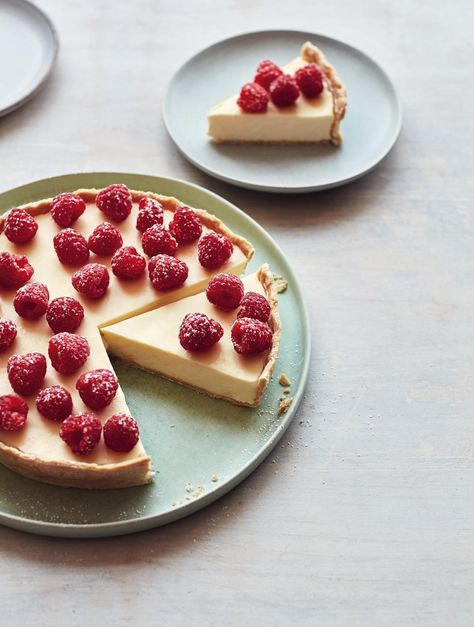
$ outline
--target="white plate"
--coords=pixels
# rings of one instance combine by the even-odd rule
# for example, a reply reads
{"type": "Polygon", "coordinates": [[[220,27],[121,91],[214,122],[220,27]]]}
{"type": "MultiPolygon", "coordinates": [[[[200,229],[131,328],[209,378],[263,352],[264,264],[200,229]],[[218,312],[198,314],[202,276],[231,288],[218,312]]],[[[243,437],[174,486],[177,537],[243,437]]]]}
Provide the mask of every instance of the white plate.
{"type": "Polygon", "coordinates": [[[35,95],[43,85],[51,70],[57,54],[58,46],[58,40],[54,27],[47,16],[34,5],[24,0],[0,0],[0,116],[7,114],[22,105],[35,95]]]}
{"type": "Polygon", "coordinates": [[[342,42],[310,32],[280,30],[249,33],[230,38],[208,47],[187,61],[176,73],[170,83],[163,104],[163,116],[168,132],[183,155],[201,170],[224,181],[248,188],[281,193],[308,192],[337,186],[352,181],[373,169],[388,153],[397,139],[401,125],[401,107],[395,90],[389,78],[378,64],[362,52],[342,42]],[[260,60],[269,58],[282,66],[297,56],[302,44],[308,40],[319,46],[336,68],[347,88],[349,104],[342,126],[345,142],[339,147],[328,145],[222,145],[212,143],[207,135],[207,112],[211,106],[239,91],[241,86],[253,78],[256,67],[260,60]]]}

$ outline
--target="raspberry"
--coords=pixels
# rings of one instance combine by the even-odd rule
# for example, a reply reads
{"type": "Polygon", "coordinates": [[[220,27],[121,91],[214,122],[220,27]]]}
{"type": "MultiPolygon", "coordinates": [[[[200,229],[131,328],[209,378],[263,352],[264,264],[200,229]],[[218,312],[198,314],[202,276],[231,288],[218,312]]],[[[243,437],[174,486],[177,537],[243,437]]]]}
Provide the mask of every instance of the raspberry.
{"type": "Polygon", "coordinates": [[[2,252],[0,255],[0,287],[7,288],[18,288],[29,280],[34,275],[34,269],[29,263],[28,259],[24,255],[12,254],[8,252],[2,252]]]}
{"type": "Polygon", "coordinates": [[[266,112],[269,100],[269,96],[266,90],[262,86],[257,83],[248,82],[241,89],[239,97],[237,101],[238,106],[245,112],[252,113],[261,113],[266,112]]]}
{"type": "Polygon", "coordinates": [[[139,201],[139,210],[136,223],[136,229],[143,233],[149,228],[156,224],[161,225],[163,224],[164,214],[162,205],[155,199],[144,197],[139,201]]]}
{"type": "Polygon", "coordinates": [[[29,408],[25,401],[16,395],[4,395],[0,397],[0,430],[9,431],[17,431],[23,428],[26,422],[29,408]]]}
{"type": "Polygon", "coordinates": [[[48,306],[46,313],[46,321],[54,333],[64,332],[64,331],[72,333],[77,330],[84,317],[84,310],[81,304],[75,299],[71,297],[60,297],[51,301],[48,306]]]}
{"type": "Polygon", "coordinates": [[[271,348],[273,334],[269,326],[257,319],[243,317],[236,320],[233,325],[231,331],[231,337],[234,348],[239,354],[253,354],[262,352],[271,348]]]}
{"type": "Polygon", "coordinates": [[[48,288],[44,284],[37,282],[30,283],[18,289],[13,302],[15,310],[20,317],[30,320],[33,320],[38,318],[45,314],[48,306],[49,296],[48,288]]]}
{"type": "Polygon", "coordinates": [[[97,299],[102,297],[105,293],[109,285],[110,279],[109,273],[107,269],[104,265],[95,263],[89,263],[72,275],[72,286],[80,293],[91,299],[97,299]]]}
{"type": "Polygon", "coordinates": [[[177,242],[170,232],[160,225],[156,224],[145,231],[142,237],[142,246],[145,254],[151,257],[160,254],[166,254],[171,256],[175,255],[177,247],[177,242]]]}
{"type": "Polygon", "coordinates": [[[237,315],[237,318],[245,317],[259,320],[265,323],[269,320],[271,310],[268,301],[263,295],[253,292],[247,292],[244,296],[241,303],[241,307],[237,315]]]}
{"type": "Polygon", "coordinates": [[[98,193],[96,199],[96,206],[111,219],[117,222],[120,222],[126,219],[130,214],[132,207],[132,197],[127,187],[121,183],[109,186],[98,193]]]}
{"type": "Polygon", "coordinates": [[[280,108],[288,107],[294,104],[300,94],[296,81],[291,76],[283,74],[274,81],[270,86],[270,97],[275,105],[280,108]]]}
{"type": "Polygon", "coordinates": [[[54,248],[59,260],[64,264],[76,266],[85,264],[89,259],[89,250],[87,242],[83,236],[72,228],[67,228],[58,232],[53,239],[54,248]]]}
{"type": "Polygon", "coordinates": [[[65,388],[59,385],[48,387],[40,391],[36,399],[36,406],[38,411],[45,417],[53,421],[59,422],[62,421],[72,413],[73,403],[71,395],[65,388]]]}
{"type": "Polygon", "coordinates": [[[222,327],[218,322],[202,313],[191,313],[186,315],[181,324],[179,330],[179,340],[182,347],[186,350],[193,352],[201,351],[209,349],[220,340],[224,332],[222,327]]]}
{"type": "Polygon", "coordinates": [[[208,269],[214,269],[220,267],[229,259],[233,252],[233,246],[231,241],[223,235],[212,232],[203,236],[198,243],[198,258],[201,265],[208,269]]]}
{"type": "Polygon", "coordinates": [[[14,355],[10,357],[7,363],[7,373],[10,384],[15,392],[24,396],[28,396],[34,393],[41,387],[46,373],[47,365],[46,358],[40,353],[34,352],[23,355],[14,355]]]}
{"type": "Polygon", "coordinates": [[[110,404],[114,398],[118,387],[118,381],[114,374],[110,370],[104,369],[97,369],[82,373],[76,383],[76,387],[82,400],[88,407],[98,410],[103,408],[110,404]]]}
{"type": "Polygon", "coordinates": [[[116,228],[111,223],[104,222],[96,227],[88,239],[88,246],[91,251],[97,255],[102,256],[108,256],[112,255],[122,246],[123,242],[122,236],[116,228]]]}
{"type": "Polygon", "coordinates": [[[169,289],[182,285],[187,279],[189,270],[187,264],[183,261],[165,254],[160,254],[151,258],[148,265],[148,270],[150,279],[154,287],[159,290],[169,289]]]}
{"type": "Polygon", "coordinates": [[[256,73],[254,78],[254,82],[258,84],[268,91],[271,83],[279,76],[283,74],[282,70],[274,63],[269,60],[264,60],[260,62],[257,68],[256,73]]]}
{"type": "Polygon", "coordinates": [[[298,86],[301,91],[306,97],[311,98],[318,96],[323,90],[324,86],[322,73],[316,64],[311,63],[297,70],[295,74],[295,79],[298,86]]]}
{"type": "Polygon", "coordinates": [[[137,423],[131,416],[124,413],[118,413],[111,416],[106,422],[103,429],[104,441],[107,447],[116,452],[128,452],[134,448],[138,441],[139,437],[139,428],[137,423]]]}
{"type": "Polygon", "coordinates": [[[225,311],[229,311],[238,307],[242,300],[244,293],[244,289],[242,281],[237,276],[230,274],[219,274],[209,281],[206,293],[208,300],[219,308],[225,311]]]}
{"type": "Polygon", "coordinates": [[[0,319],[0,352],[2,352],[11,346],[17,334],[17,329],[15,324],[11,320],[5,319],[0,319]]]}
{"type": "Polygon", "coordinates": [[[168,227],[170,232],[179,244],[183,244],[195,241],[201,236],[202,228],[199,216],[189,207],[184,206],[177,208],[168,227]]]}
{"type": "Polygon", "coordinates": [[[74,373],[83,366],[90,354],[90,350],[87,338],[66,332],[61,332],[51,337],[49,341],[48,352],[53,367],[62,374],[66,375],[74,373]]]}
{"type": "Polygon", "coordinates": [[[113,256],[111,261],[112,271],[118,278],[125,279],[135,279],[142,275],[146,268],[146,261],[144,257],[139,254],[135,247],[127,246],[118,250],[113,256]]]}
{"type": "Polygon", "coordinates": [[[86,455],[92,452],[99,443],[102,430],[102,426],[100,420],[92,414],[85,413],[71,415],[65,419],[61,426],[59,435],[64,442],[71,448],[72,452],[78,455],[86,455]]]}
{"type": "Polygon", "coordinates": [[[23,209],[15,208],[8,213],[5,223],[4,231],[7,238],[14,243],[21,244],[29,242],[35,235],[38,229],[38,225],[32,216],[23,209]]]}
{"type": "Polygon", "coordinates": [[[76,194],[68,193],[63,193],[56,196],[51,202],[51,215],[53,219],[60,227],[65,228],[70,227],[84,212],[86,208],[86,203],[81,197],[76,194]]]}

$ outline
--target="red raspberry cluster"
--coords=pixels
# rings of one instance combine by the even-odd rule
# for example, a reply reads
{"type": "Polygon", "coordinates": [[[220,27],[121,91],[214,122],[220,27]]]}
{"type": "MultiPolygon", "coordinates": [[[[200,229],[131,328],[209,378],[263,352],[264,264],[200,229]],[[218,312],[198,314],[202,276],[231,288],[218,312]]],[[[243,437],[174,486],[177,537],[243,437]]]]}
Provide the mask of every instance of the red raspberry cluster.
{"type": "Polygon", "coordinates": [[[314,98],[320,95],[324,87],[322,72],[315,63],[307,64],[297,70],[293,76],[284,73],[276,64],[269,60],[264,60],[258,65],[253,82],[247,83],[242,87],[237,103],[244,112],[253,113],[262,113],[266,111],[270,99],[278,108],[285,108],[293,105],[302,93],[306,98],[314,98]]]}
{"type": "MultiPolygon", "coordinates": [[[[272,344],[273,333],[268,323],[270,317],[271,309],[267,300],[263,295],[253,292],[247,292],[244,296],[244,286],[239,277],[229,274],[218,274],[209,282],[206,292],[207,298],[217,308],[225,312],[230,312],[240,306],[237,317],[231,329],[231,338],[235,351],[241,354],[254,354],[268,350],[272,344]]],[[[223,328],[218,322],[202,313],[193,313],[186,315],[179,329],[179,338],[181,346],[188,351],[198,351],[207,350],[219,341],[223,334],[223,328]]]]}
{"type": "Polygon", "coordinates": [[[79,413],[67,417],[62,423],[60,431],[60,436],[76,455],[84,456],[92,452],[99,443],[103,431],[104,441],[107,447],[117,452],[128,452],[137,444],[139,437],[139,430],[137,422],[129,415],[122,413],[113,414],[105,423],[103,429],[101,422],[93,413],[79,413]]]}

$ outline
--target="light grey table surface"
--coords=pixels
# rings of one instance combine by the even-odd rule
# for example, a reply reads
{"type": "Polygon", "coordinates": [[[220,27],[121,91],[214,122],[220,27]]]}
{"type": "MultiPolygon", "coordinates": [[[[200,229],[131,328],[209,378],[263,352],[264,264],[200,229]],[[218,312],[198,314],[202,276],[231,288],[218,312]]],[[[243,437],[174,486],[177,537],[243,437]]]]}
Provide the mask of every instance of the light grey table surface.
{"type": "Polygon", "coordinates": [[[470,2],[380,2],[289,3],[276,0],[174,1],[40,0],[58,28],[61,46],[57,67],[43,92],[24,108],[0,121],[0,189],[4,190],[42,177],[83,170],[121,170],[173,176],[201,184],[240,206],[268,230],[293,262],[307,297],[313,325],[313,355],[309,386],[300,411],[282,444],[246,482],[212,506],[181,522],[138,535],[106,540],[74,541],[31,536],[0,527],[0,603],[3,625],[304,625],[335,626],[474,625],[474,370],[474,292],[472,148],[472,6],[470,2]],[[207,177],[185,161],[170,142],[160,117],[160,100],[173,71],[198,49],[225,36],[264,27],[309,29],[340,38],[370,53],[386,68],[400,91],[405,121],[396,149],[375,172],[350,186],[318,194],[280,197],[238,189],[207,177]]]}

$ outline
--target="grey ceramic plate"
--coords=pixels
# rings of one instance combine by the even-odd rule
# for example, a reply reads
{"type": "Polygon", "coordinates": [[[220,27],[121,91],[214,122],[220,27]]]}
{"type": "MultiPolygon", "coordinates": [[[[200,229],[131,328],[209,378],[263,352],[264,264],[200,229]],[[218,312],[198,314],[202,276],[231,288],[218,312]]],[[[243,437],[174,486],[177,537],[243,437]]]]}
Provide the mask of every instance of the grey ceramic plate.
{"type": "Polygon", "coordinates": [[[35,95],[44,83],[51,70],[57,54],[58,46],[58,39],[54,28],[48,17],[34,5],[24,0],[0,0],[0,116],[7,114],[22,105],[35,95]]]}
{"type": "Polygon", "coordinates": [[[132,188],[172,195],[191,205],[204,208],[221,218],[231,229],[249,239],[257,250],[249,268],[250,272],[265,261],[269,262],[272,270],[288,279],[290,287],[279,297],[283,327],[281,350],[275,373],[260,407],[256,409],[242,408],[207,396],[118,362],[114,365],[132,412],[140,422],[143,441],[157,471],[155,482],[149,486],[109,491],[86,491],[49,486],[26,479],[0,465],[0,523],[19,529],[42,534],[75,537],[109,536],[135,532],[170,522],[192,513],[220,497],[244,479],[270,452],[291,422],[301,398],[307,377],[310,348],[310,336],[308,318],[296,278],[284,255],[265,231],[239,209],[222,198],[195,185],[172,179],[121,173],[89,173],[62,176],[35,182],[0,194],[0,214],[13,206],[83,187],[101,187],[120,181],[132,188]],[[279,418],[276,410],[282,390],[276,379],[284,371],[293,382],[291,391],[294,401],[287,413],[279,418]]]}
{"type": "Polygon", "coordinates": [[[207,173],[225,181],[247,188],[284,193],[306,192],[324,189],[350,182],[373,169],[388,153],[397,139],[401,125],[401,108],[393,85],[381,67],[364,53],[340,41],[309,32],[277,30],[243,34],[212,45],[194,56],[179,69],[171,81],[163,103],[163,117],[170,135],[181,152],[195,165],[207,173]],[[296,145],[276,146],[254,145],[215,145],[207,137],[207,112],[212,105],[236,93],[245,82],[252,80],[256,66],[261,59],[269,58],[279,64],[284,64],[296,57],[302,44],[308,40],[319,46],[335,66],[347,88],[349,104],[342,126],[344,137],[344,144],[338,148],[331,145],[296,145]]]}

